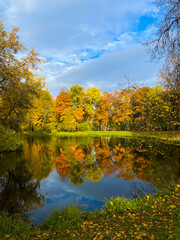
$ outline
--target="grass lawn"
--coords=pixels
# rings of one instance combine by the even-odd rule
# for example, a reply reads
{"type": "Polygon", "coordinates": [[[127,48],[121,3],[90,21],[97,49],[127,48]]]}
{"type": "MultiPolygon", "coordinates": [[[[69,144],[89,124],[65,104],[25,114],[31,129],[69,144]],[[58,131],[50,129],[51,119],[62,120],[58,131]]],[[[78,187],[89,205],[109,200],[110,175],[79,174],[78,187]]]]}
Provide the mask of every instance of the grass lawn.
{"type": "Polygon", "coordinates": [[[106,201],[104,209],[100,212],[96,211],[92,213],[81,211],[79,207],[73,206],[69,206],[68,208],[64,208],[61,212],[56,211],[42,224],[37,227],[29,226],[23,221],[19,219],[12,220],[8,217],[4,215],[0,217],[0,239],[50,239],[80,239],[84,240],[87,239],[91,240],[100,239],[148,239],[152,240],[157,239],[180,239],[180,185],[173,184],[167,188],[159,191],[153,196],[149,195],[135,200],[131,200],[120,198],[112,198],[106,201]]]}

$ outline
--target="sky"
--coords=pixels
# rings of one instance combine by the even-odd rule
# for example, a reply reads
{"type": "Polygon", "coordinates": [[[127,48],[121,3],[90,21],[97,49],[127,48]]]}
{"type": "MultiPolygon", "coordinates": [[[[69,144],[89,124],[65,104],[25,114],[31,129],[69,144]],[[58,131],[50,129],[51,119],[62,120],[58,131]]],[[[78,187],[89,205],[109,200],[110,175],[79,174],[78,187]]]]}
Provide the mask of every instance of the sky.
{"type": "Polygon", "coordinates": [[[11,30],[14,25],[20,28],[19,35],[22,42],[25,46],[34,48],[46,62],[41,67],[43,71],[38,73],[45,77],[46,85],[53,96],[56,97],[61,89],[65,87],[69,89],[73,85],[77,84],[83,86],[85,89],[93,87],[99,88],[101,92],[118,90],[125,85],[126,80],[124,75],[128,76],[129,80],[140,85],[153,86],[157,84],[159,70],[162,66],[161,62],[152,64],[146,48],[141,44],[150,37],[152,37],[155,30],[154,24],[158,18],[158,12],[151,0],[52,0],[0,0],[0,16],[7,30],[11,30]]]}

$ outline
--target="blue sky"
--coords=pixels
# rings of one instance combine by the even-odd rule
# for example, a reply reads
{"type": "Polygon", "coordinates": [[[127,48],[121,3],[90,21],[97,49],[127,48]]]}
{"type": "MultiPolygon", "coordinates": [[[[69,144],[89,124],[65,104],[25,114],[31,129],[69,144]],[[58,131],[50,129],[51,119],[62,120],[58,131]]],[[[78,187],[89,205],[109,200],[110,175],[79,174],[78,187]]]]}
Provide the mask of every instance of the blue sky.
{"type": "Polygon", "coordinates": [[[118,84],[125,82],[124,74],[128,75],[132,81],[142,84],[152,86],[157,84],[157,78],[158,72],[161,67],[161,63],[153,63],[149,62],[149,57],[141,43],[153,35],[154,29],[153,23],[158,19],[158,13],[151,0],[52,0],[0,0],[0,16],[6,27],[9,31],[14,26],[20,27],[20,38],[24,45],[28,47],[35,47],[35,50],[40,53],[40,56],[49,62],[42,65],[43,72],[39,73],[46,77],[46,85],[53,96],[56,97],[62,87],[70,87],[71,85],[78,84],[86,88],[93,87],[97,87],[102,91],[106,90],[111,91],[118,90],[118,84]]]}

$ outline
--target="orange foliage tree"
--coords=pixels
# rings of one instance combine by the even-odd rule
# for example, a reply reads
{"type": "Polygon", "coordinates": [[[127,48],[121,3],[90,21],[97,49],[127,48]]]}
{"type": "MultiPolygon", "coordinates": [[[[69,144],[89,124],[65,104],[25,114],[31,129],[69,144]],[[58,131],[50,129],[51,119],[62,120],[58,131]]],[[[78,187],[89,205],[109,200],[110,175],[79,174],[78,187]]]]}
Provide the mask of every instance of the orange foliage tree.
{"type": "Polygon", "coordinates": [[[112,118],[115,123],[116,124],[122,129],[129,130],[129,124],[132,118],[132,113],[133,113],[132,109],[132,105],[131,100],[132,90],[130,89],[123,89],[123,90],[119,92],[117,91],[114,92],[113,107],[113,116],[112,118]]]}
{"type": "Polygon", "coordinates": [[[112,106],[113,100],[113,95],[107,92],[103,92],[103,94],[99,101],[99,103],[96,109],[95,116],[95,123],[98,127],[98,129],[107,131],[108,125],[109,123],[109,126],[112,118],[112,112],[113,104],[112,106]]]}
{"type": "Polygon", "coordinates": [[[63,121],[65,113],[67,109],[67,108],[71,107],[70,97],[68,92],[61,91],[57,97],[56,98],[56,102],[55,100],[56,106],[57,117],[59,122],[63,121]]]}

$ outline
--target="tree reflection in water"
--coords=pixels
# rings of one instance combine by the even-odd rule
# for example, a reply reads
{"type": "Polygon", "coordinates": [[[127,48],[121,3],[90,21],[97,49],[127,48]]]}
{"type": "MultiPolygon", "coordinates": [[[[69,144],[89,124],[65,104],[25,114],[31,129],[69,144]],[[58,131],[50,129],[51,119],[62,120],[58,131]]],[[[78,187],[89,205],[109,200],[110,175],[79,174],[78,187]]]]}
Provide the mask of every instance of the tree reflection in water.
{"type": "Polygon", "coordinates": [[[3,172],[4,173],[0,172],[0,211],[1,215],[4,212],[12,216],[17,215],[23,218],[27,218],[31,210],[43,207],[44,200],[44,196],[38,193],[40,185],[38,181],[33,178],[33,175],[28,172],[25,163],[26,162],[19,159],[13,159],[13,155],[12,153],[10,159],[6,158],[6,162],[3,162],[3,168],[3,172]]]}
{"type": "Polygon", "coordinates": [[[70,179],[73,185],[83,184],[86,179],[96,182],[100,180],[102,176],[107,177],[115,174],[116,178],[122,178],[125,180],[131,180],[138,179],[145,182],[149,182],[158,188],[164,187],[171,182],[179,182],[179,171],[180,167],[179,162],[179,147],[149,140],[121,140],[115,139],[109,140],[105,138],[96,138],[93,144],[89,145],[78,144],[74,145],[67,145],[63,144],[59,149],[58,157],[56,157],[56,169],[62,179],[70,179]]]}

